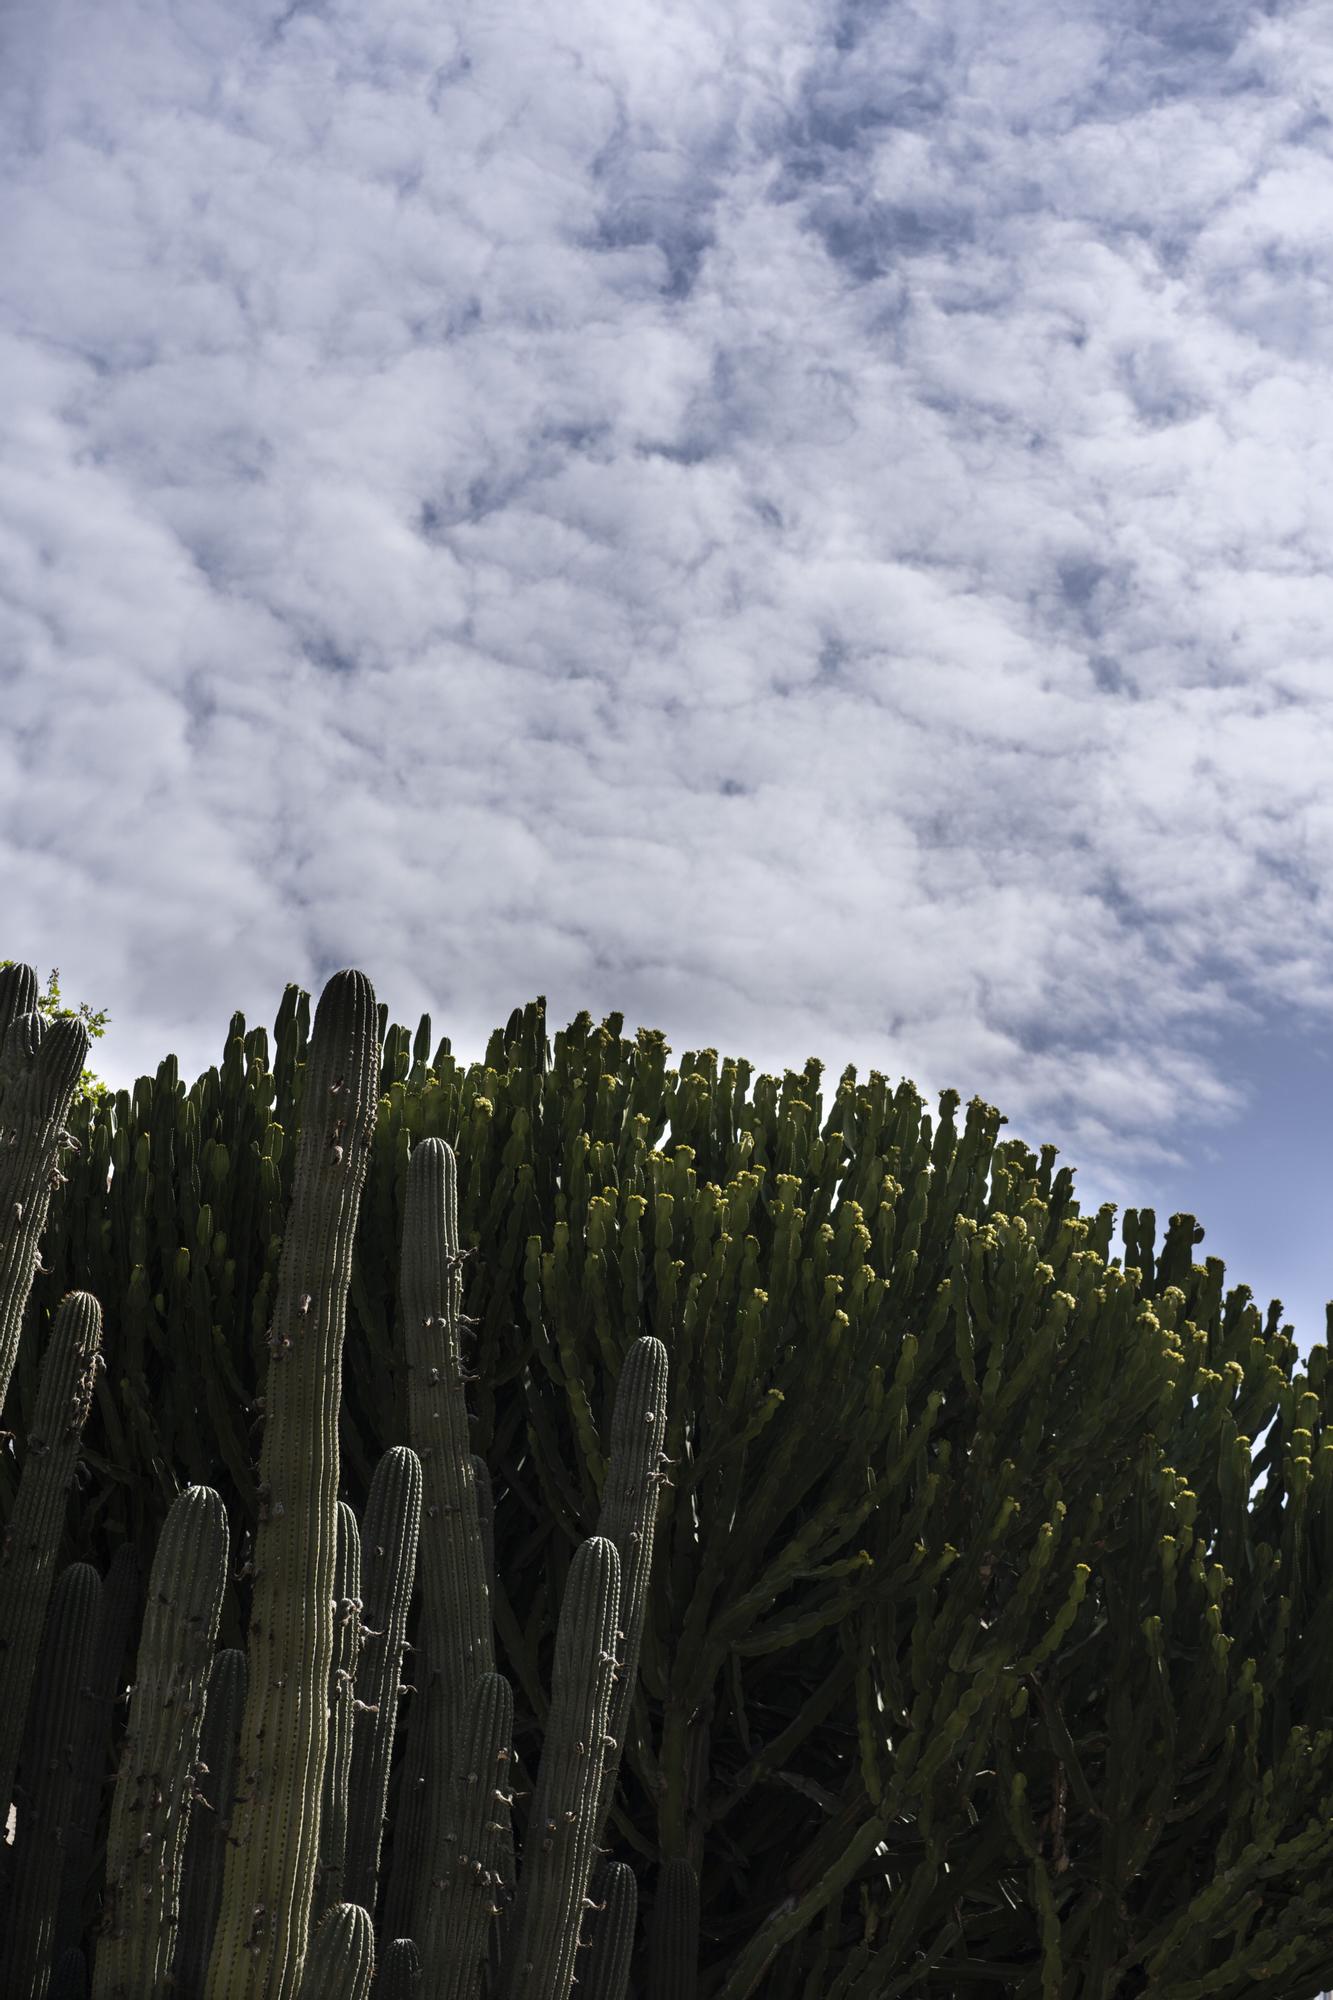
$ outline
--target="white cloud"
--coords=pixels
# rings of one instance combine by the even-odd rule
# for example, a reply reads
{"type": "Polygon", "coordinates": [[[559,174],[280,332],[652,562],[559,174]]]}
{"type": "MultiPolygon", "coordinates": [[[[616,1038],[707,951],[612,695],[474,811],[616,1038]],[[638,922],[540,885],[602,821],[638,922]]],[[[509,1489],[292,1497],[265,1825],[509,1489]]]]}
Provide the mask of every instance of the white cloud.
{"type": "Polygon", "coordinates": [[[1333,823],[1321,781],[1333,749],[1329,498],[1330,128],[1318,109],[1333,50],[1324,9],[1009,0],[880,8],[799,0],[738,7],[438,8],[65,0],[13,24],[0,105],[0,649],[0,848],[9,953],[50,964],[115,1019],[103,1063],[120,1080],[176,1046],[188,1072],[215,1058],[232,1007],[271,1021],[282,982],[360,963],[401,1019],[426,1006],[462,1049],[540,988],[559,1020],[588,1005],[776,1064],[819,1053],[984,1093],[1033,1141],[1055,1134],[1092,1179],[1154,1182],[1200,1122],[1221,1130],[1244,1109],[1225,1039],[1279,1004],[1317,1021],[1329,1010],[1333,823]]]}

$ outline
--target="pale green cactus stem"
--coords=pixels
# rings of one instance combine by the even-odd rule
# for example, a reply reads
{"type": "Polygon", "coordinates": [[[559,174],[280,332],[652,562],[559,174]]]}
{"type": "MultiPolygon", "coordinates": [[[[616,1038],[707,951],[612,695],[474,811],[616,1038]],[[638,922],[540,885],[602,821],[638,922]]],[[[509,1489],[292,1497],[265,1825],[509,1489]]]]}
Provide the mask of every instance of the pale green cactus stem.
{"type": "Polygon", "coordinates": [[[320,1862],[314,1906],[320,1917],[334,1904],[348,1899],[343,1894],[349,1808],[349,1790],[356,1709],[356,1676],[361,1634],[361,1540],[355,1514],[347,1501],[339,1501],[335,1573],[336,1621],[334,1659],[329,1693],[330,1745],[326,1763],[320,1833],[320,1862]]]}
{"type": "Polygon", "coordinates": [[[375,1971],[374,1935],[371,1919],[364,1907],[344,1902],[330,1906],[316,1927],[299,1990],[299,2000],[370,2000],[375,1971]]]}
{"type": "Polygon", "coordinates": [[[362,1528],[363,1584],[362,1652],[357,1667],[355,1720],[349,1790],[349,1812],[344,1883],[347,1899],[372,1910],[375,1905],[406,1632],[415,1579],[423,1481],[419,1457],[409,1446],[395,1446],[381,1457],[371,1481],[362,1528]]]}
{"type": "Polygon", "coordinates": [[[319,1821],[328,1748],[328,1690],[333,1661],[342,1353],[354,1242],[377,1099],[379,1052],[377,1008],[371,983],[359,972],[345,971],[329,979],[318,1005],[303,1084],[300,1136],[270,1333],[248,1658],[248,1687],[240,1750],[240,1776],[220,1909],[203,2000],[295,2000],[306,1956],[319,1855],[319,1821]]]}
{"type": "Polygon", "coordinates": [[[581,2000],[628,2000],[638,1897],[637,1884],[633,1869],[625,1862],[613,1862],[602,1867],[596,1895],[599,1903],[588,1954],[588,1963],[580,1981],[581,2000]]]}
{"type": "Polygon", "coordinates": [[[11,1799],[40,1637],[52,1588],[68,1498],[101,1359],[102,1315],[98,1301],[86,1292],[70,1292],[57,1308],[42,1365],[25,1463],[0,1556],[0,1802],[11,1799]]]}
{"type": "Polygon", "coordinates": [[[197,1788],[191,1808],[181,1888],[180,1923],[174,1972],[177,1992],[188,1997],[202,1990],[221,1894],[227,1835],[236,1788],[239,1735],[246,1694],[247,1669],[244,1651],[233,1647],[216,1652],[211,1667],[200,1747],[197,1788]]]}
{"type": "MultiPolygon", "coordinates": [[[[82,1021],[71,1017],[48,1024],[40,1014],[31,1010],[9,1020],[0,1047],[0,1409],[4,1403],[15,1366],[26,1307],[39,1262],[39,1242],[47,1223],[51,1194],[63,1178],[60,1171],[61,1149],[70,1143],[65,1123],[89,1047],[89,1032],[82,1021]]],[[[9,980],[7,990],[13,1001],[16,982],[9,980]]]]}
{"type": "Polygon", "coordinates": [[[503,1914],[503,1838],[509,1827],[512,1798],[508,1785],[513,1719],[512,1690],[503,1675],[486,1673],[474,1685],[457,1739],[460,1747],[445,1817],[446,1833],[442,1852],[437,1856],[421,1941],[425,1970],[421,2000],[483,2000],[492,1933],[503,1914]]]}
{"type": "Polygon", "coordinates": [[[155,2000],[172,1992],[171,1971],[177,1943],[181,1878],[190,1810],[195,1791],[203,1716],[222,1601],[228,1575],[229,1535],[224,1505],[214,1489],[196,1485],[181,1492],[168,1511],[152,1565],[126,1735],[113,1800],[107,1844],[107,1890],[95,1963],[92,2000],[155,2000]]]}
{"type": "Polygon", "coordinates": [[[600,1819],[599,1802],[605,1760],[616,1748],[608,1730],[617,1657],[615,1649],[620,1613],[620,1564],[614,1542],[593,1536],[578,1546],[570,1566],[557,1630],[550,1702],[536,1787],[524,1842],[517,1898],[505,1936],[501,1974],[501,2000],[569,2000],[600,1819]]]}
{"type": "Polygon", "coordinates": [[[0,1988],[9,2000],[44,2000],[55,1939],[60,1890],[63,1840],[78,1775],[73,1755],[96,1637],[101,1580],[91,1564],[79,1563],[64,1569],[52,1593],[40,1651],[40,1671],[25,1746],[24,1770],[28,1797],[16,1828],[16,1859],[8,1924],[9,1953],[0,1988]]]}
{"type": "Polygon", "coordinates": [[[457,1171],[453,1150],[439,1138],[427,1138],[413,1149],[408,1170],[402,1245],[401,1292],[408,1380],[408,1435],[422,1465],[423,1507],[419,1560],[423,1595],[416,1672],[424,1746],[426,1788],[403,1788],[410,1853],[421,1856],[409,1913],[414,1935],[424,1936],[432,1872],[442,1848],[452,1769],[451,1745],[476,1679],[494,1669],[492,1617],[480,1503],[470,1450],[465,1371],[461,1348],[462,1254],[459,1241],[457,1171]]]}

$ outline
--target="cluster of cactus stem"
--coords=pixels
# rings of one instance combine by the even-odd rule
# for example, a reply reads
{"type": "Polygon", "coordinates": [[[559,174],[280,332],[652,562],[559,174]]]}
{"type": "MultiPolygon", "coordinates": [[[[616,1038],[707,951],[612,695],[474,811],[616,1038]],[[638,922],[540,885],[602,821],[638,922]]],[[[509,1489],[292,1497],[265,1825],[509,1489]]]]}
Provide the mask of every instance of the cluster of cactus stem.
{"type": "Polygon", "coordinates": [[[186,1092],[173,1062],[98,1106],[72,1105],[87,1031],[39,1020],[31,972],[0,970],[0,1364],[17,1451],[0,1453],[0,1795],[17,1800],[15,1842],[0,1847],[0,1991],[45,1999],[167,1993],[221,2000],[353,1994],[580,2000],[872,2000],[884,1994],[1000,2000],[1301,2000],[1333,1979],[1333,1496],[1333,1372],[1206,1261],[1193,1217],[1126,1213],[1123,1262],[1111,1254],[1114,1211],[1081,1217],[1068,1170],[999,1135],[999,1112],[946,1091],[934,1124],[911,1087],[845,1073],[825,1114],[816,1064],[777,1080],[696,1051],[670,1070],[662,1038],[580,1018],[548,1050],[541,1005],[518,1012],[473,1065],[388,1022],[359,973],[331,980],[316,1014],[289,988],[269,1068],[267,1036],[234,1018],[223,1062],[186,1092]],[[650,1919],[637,1921],[641,1872],[654,1878],[650,1919]],[[398,1721],[409,1633],[414,1695],[398,1721]]]}
{"type": "MultiPolygon", "coordinates": [[[[183,1992],[208,2000],[358,2000],[399,1990],[426,2000],[568,2000],[587,1911],[611,1912],[593,1942],[607,2000],[625,1995],[636,1902],[632,1871],[612,1872],[612,1895],[600,1907],[588,1894],[628,1707],[624,1649],[638,1651],[664,1454],[668,1357],[657,1339],[637,1340],[620,1372],[604,1518],[571,1561],[559,1623],[546,1738],[520,1871],[511,1828],[512,1688],[495,1669],[483,1501],[486,1468],[469,1453],[455,1155],[440,1139],[425,1139],[412,1153],[402,1267],[413,1444],[392,1447],[378,1463],[363,1523],[339,1496],[338,1424],[346,1302],[379,1073],[373,992],[362,974],[331,979],[317,1013],[305,1087],[306,1111],[273,1308],[248,1650],[215,1648],[231,1553],[226,1507],[210,1486],[188,1485],[170,1505],[153,1562],[106,1845],[105,1888],[91,1979],[92,2000],[139,2000],[183,1992]],[[414,1929],[376,1964],[373,1919],[409,1605],[419,1561],[425,1587],[419,1812],[395,1864],[414,1929]]],[[[61,1839],[71,1826],[78,1768],[65,1752],[94,1679],[100,1629],[123,1625],[90,1563],[53,1571],[103,1330],[99,1302],[82,1291],[63,1300],[42,1368],[37,1417],[0,1567],[0,1777],[10,1798],[25,1716],[29,1787],[5,1899],[4,1992],[39,2000],[83,1977],[78,1945],[65,1946],[60,1926],[61,1839]]],[[[32,1132],[17,1199],[35,1201],[79,1066],[68,1057],[41,1090],[30,1080],[43,1032],[27,1010],[6,1034],[9,1088],[27,1087],[32,1132]]],[[[28,1292],[15,1277],[5,1297],[8,1326],[20,1320],[28,1292]]]]}

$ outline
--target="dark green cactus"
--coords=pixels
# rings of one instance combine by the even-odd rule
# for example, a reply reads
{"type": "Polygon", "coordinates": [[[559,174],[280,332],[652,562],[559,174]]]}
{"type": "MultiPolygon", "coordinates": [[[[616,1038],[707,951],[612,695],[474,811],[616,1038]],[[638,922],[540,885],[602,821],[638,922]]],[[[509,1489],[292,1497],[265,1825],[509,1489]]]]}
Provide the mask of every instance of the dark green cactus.
{"type": "Polygon", "coordinates": [[[402,1245],[401,1296],[408,1385],[409,1439],[421,1462],[423,1489],[420,1553],[423,1605],[416,1666],[425,1787],[408,1789],[407,1837],[412,1841],[416,1798],[421,1798],[419,1866],[411,1908],[412,1935],[426,1937],[431,1872],[442,1849],[452,1797],[451,1739],[477,1678],[494,1670],[492,1615],[479,1503],[471,1456],[460,1324],[463,1262],[458,1235],[457,1169],[452,1148],[432,1138],[413,1149],[408,1170],[402,1245]]]}
{"type": "Polygon", "coordinates": [[[621,1635],[622,1668],[613,1691],[609,1728],[619,1753],[607,1760],[599,1809],[603,1823],[609,1812],[620,1759],[625,1754],[638,1673],[643,1627],[650,1587],[661,1484],[665,1484],[663,1443],[667,1422],[668,1356],[662,1341],[644,1336],[630,1345],[617,1386],[611,1432],[611,1451],[596,1532],[614,1542],[620,1559],[622,1580],[621,1635]]]}
{"type": "Polygon", "coordinates": [[[360,1906],[345,1902],[332,1905],[323,1915],[314,1933],[298,1993],[298,2000],[370,2000],[375,1973],[374,1935],[370,1915],[360,1906]]]}
{"type": "Polygon", "coordinates": [[[414,1940],[400,1937],[391,1942],[378,1960],[373,2000],[416,2000],[420,1983],[420,1958],[414,1940]]]}
{"type": "Polygon", "coordinates": [[[16,1831],[16,1859],[12,1879],[7,1961],[0,1968],[0,1988],[9,2000],[45,2000],[55,1943],[60,1890],[63,1839],[72,1809],[77,1772],[74,1756],[94,1653],[101,1581],[92,1565],[78,1562],[63,1571],[51,1595],[39,1656],[39,1669],[22,1762],[24,1800],[16,1831]]]}
{"type": "Polygon", "coordinates": [[[335,1569],[335,1644],[329,1693],[330,1741],[325,1771],[320,1833],[320,1860],[314,1906],[320,1917],[330,1906],[348,1899],[343,1894],[349,1811],[349,1792],[357,1695],[356,1680],[361,1644],[361,1541],[356,1516],[346,1501],[339,1501],[335,1569]]]}
{"type": "Polygon", "coordinates": [[[698,1881],[693,1867],[683,1856],[664,1861],[658,1872],[649,1945],[649,2000],[694,2000],[697,1994],[700,1914],[698,1881]]]}
{"type": "Polygon", "coordinates": [[[537,1780],[523,1849],[517,1897],[505,1932],[502,1965],[502,2000],[569,2000],[600,1819],[600,1793],[606,1760],[617,1748],[608,1730],[617,1658],[615,1650],[620,1616],[620,1562],[613,1542],[592,1536],[578,1547],[571,1562],[557,1632],[551,1699],[537,1780]]]}
{"type": "Polygon", "coordinates": [[[100,1360],[102,1316],[98,1301],[85,1292],[68,1294],[56,1315],[42,1369],[24,1468],[0,1553],[0,1802],[10,1800],[41,1631],[53,1582],[67,1504],[100,1360]]]}
{"type": "Polygon", "coordinates": [[[247,1671],[245,1655],[240,1648],[224,1648],[214,1655],[210,1672],[201,1739],[196,1789],[191,1805],[181,1888],[180,1921],[174,1971],[176,1991],[186,1997],[202,1992],[220,1902],[228,1833],[237,1785],[240,1730],[246,1695],[247,1671]]]}
{"type": "Polygon", "coordinates": [[[181,1880],[189,1818],[197,1782],[202,1725],[222,1596],[227,1579],[230,1542],[224,1505],[214,1490],[195,1486],[180,1494],[170,1509],[150,1575],[126,1735],[113,1799],[107,1846],[107,1889],[94,1968],[93,2000],[150,2000],[169,1993],[178,1934],[181,1880]]]}
{"type": "Polygon", "coordinates": [[[321,996],[303,1086],[303,1120],[273,1316],[260,1467],[262,1508],[254,1549],[255,1570],[248,1651],[249,1679],[240,1753],[241,1777],[205,2000],[293,2000],[304,1964],[319,1853],[319,1817],[328,1747],[327,1693],[334,1654],[334,1584],[339,1468],[338,1424],[346,1301],[377,1073],[376,1006],[369,980],[351,970],[332,977],[321,996]]]}
{"type": "Polygon", "coordinates": [[[61,1890],[55,1954],[80,1946],[85,1930],[85,1913],[93,1888],[93,1863],[104,1793],[114,1780],[114,1740],[126,1658],[138,1634],[143,1578],[137,1554],[130,1544],[120,1544],[101,1587],[96,1640],[73,1762],[76,1779],[74,1796],[62,1841],[61,1890]]]}
{"type": "Polygon", "coordinates": [[[80,1948],[72,1947],[63,1952],[55,1967],[47,1994],[47,2000],[87,2000],[88,1990],[87,1956],[80,1948]]]}
{"type": "Polygon", "coordinates": [[[30,1011],[5,1016],[5,1010],[21,1003],[36,983],[30,967],[10,968],[0,989],[0,1409],[4,1404],[17,1357],[24,1315],[39,1260],[38,1244],[45,1230],[52,1192],[63,1180],[60,1167],[62,1147],[68,1143],[66,1121],[91,1040],[84,1022],[72,1017],[47,1023],[41,1013],[30,1011]]]}
{"type": "Polygon", "coordinates": [[[362,1528],[364,1622],[361,1655],[357,1668],[355,1720],[350,1778],[345,1883],[346,1899],[373,1910],[376,1902],[382,1840],[408,1618],[415,1581],[422,1495],[420,1458],[409,1446],[396,1446],[382,1455],[372,1481],[362,1528]]]}
{"type": "Polygon", "coordinates": [[[624,1862],[605,1863],[597,1872],[587,1967],[580,1980],[581,2000],[628,2000],[630,1975],[638,1904],[637,1882],[632,1868],[624,1862]]]}
{"type": "Polygon", "coordinates": [[[503,1867],[511,1801],[508,1785],[513,1715],[512,1695],[508,1682],[499,1674],[485,1674],[475,1681],[455,1733],[460,1752],[442,1820],[446,1831],[436,1856],[420,1943],[424,1967],[422,2000],[483,2000],[492,1935],[505,1912],[503,1867]]]}

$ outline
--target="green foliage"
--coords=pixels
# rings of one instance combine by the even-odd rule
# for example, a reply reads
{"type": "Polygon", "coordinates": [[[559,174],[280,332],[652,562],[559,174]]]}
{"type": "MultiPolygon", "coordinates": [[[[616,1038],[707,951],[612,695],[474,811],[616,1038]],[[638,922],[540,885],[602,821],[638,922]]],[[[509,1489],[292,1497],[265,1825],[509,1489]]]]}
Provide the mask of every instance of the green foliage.
{"type": "MultiPolygon", "coordinates": [[[[91,1039],[100,1039],[103,1035],[110,1015],[104,1010],[94,1011],[89,1003],[81,1002],[77,1008],[63,1007],[58,968],[53,968],[49,974],[46,991],[37,996],[37,1010],[48,1020],[77,1019],[83,1022],[91,1039]]],[[[85,1068],[82,1072],[76,1095],[76,1101],[85,1101],[94,1106],[100,1105],[111,1093],[108,1086],[92,1071],[85,1068]]],[[[0,971],[18,962],[7,959],[0,959],[0,971]]]]}

